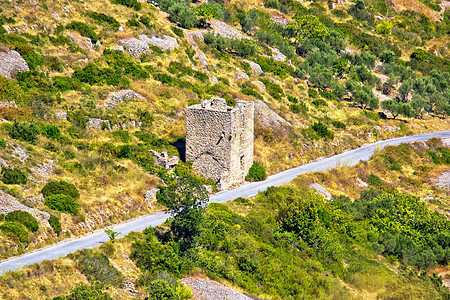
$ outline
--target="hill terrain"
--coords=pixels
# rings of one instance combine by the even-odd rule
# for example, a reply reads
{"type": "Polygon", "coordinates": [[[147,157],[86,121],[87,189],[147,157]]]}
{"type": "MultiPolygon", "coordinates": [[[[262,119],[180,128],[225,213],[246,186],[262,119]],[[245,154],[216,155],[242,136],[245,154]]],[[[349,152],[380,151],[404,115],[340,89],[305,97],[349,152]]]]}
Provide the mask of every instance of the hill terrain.
{"type": "MultiPolygon", "coordinates": [[[[255,101],[255,159],[269,175],[378,140],[424,132],[450,129],[450,93],[449,18],[448,1],[423,0],[298,2],[293,0],[201,1],[162,0],[148,3],[134,0],[58,1],[13,1],[1,1],[0,17],[0,260],[167,207],[168,203],[156,201],[157,189],[172,185],[185,176],[191,176],[215,192],[215,182],[198,176],[184,159],[185,129],[185,107],[213,97],[222,97],[231,107],[238,100],[255,101]],[[153,150],[182,158],[173,173],[159,166],[151,154],[153,150]]],[[[375,164],[303,176],[298,179],[300,190],[315,183],[335,194],[357,199],[372,175],[389,182],[388,187],[373,186],[389,193],[391,187],[405,194],[420,196],[426,206],[445,215],[448,199],[445,157],[448,146],[437,142],[415,147],[394,147],[373,158],[375,164]],[[430,178],[442,183],[439,189],[430,178]],[[430,156],[435,165],[428,165],[430,156]],[[355,176],[363,183],[355,183],[355,176]]],[[[332,270],[326,268],[316,274],[330,271],[337,280],[328,284],[340,286],[335,296],[346,293],[340,280],[352,285],[345,275],[346,262],[332,270]]],[[[247,277],[246,282],[217,274],[254,295],[256,278],[247,277]]],[[[288,298],[276,286],[263,292],[271,297],[288,298]]],[[[123,245],[130,254],[131,239],[123,245]]],[[[43,293],[49,298],[63,293],[43,293]]],[[[320,297],[332,296],[329,288],[320,297]]],[[[398,254],[379,252],[389,258],[398,254]]],[[[70,269],[76,265],[64,258],[70,269]]],[[[256,209],[263,204],[254,199],[256,209]]],[[[374,288],[380,293],[385,286],[374,288]]],[[[74,285],[66,283],[65,291],[74,285]]],[[[352,215],[351,207],[344,210],[352,215]]],[[[310,289],[305,295],[314,295],[310,289]]]]}

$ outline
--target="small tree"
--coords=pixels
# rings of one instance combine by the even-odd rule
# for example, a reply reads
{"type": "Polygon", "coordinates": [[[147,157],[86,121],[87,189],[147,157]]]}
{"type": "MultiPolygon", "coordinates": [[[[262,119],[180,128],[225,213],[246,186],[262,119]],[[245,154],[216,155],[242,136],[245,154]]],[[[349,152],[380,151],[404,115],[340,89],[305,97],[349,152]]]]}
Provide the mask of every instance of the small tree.
{"type": "Polygon", "coordinates": [[[35,142],[39,133],[39,129],[38,128],[35,124],[26,122],[20,123],[22,122],[14,121],[13,125],[10,128],[9,133],[10,137],[18,140],[25,141],[33,143],[35,142]]]}
{"type": "Polygon", "coordinates": [[[384,20],[377,24],[376,27],[376,31],[380,33],[381,34],[386,35],[390,35],[392,34],[392,30],[393,26],[392,22],[388,20],[384,20]]]}
{"type": "Polygon", "coordinates": [[[261,181],[265,179],[266,179],[267,175],[264,167],[260,164],[256,162],[254,162],[249,170],[249,172],[245,179],[249,181],[261,181]]]}
{"type": "Polygon", "coordinates": [[[319,40],[323,40],[328,34],[328,32],[324,24],[320,20],[317,16],[311,15],[303,15],[295,14],[294,18],[296,22],[290,24],[289,28],[295,32],[296,36],[297,42],[299,42],[304,39],[311,38],[319,40]]]}
{"type": "Polygon", "coordinates": [[[111,242],[114,243],[118,235],[120,235],[120,232],[114,231],[113,229],[109,228],[105,228],[104,232],[107,234],[111,242]]]}
{"type": "Polygon", "coordinates": [[[195,242],[201,231],[201,226],[204,219],[204,207],[210,197],[200,180],[190,175],[185,175],[176,179],[173,183],[165,187],[161,187],[161,189],[157,196],[158,202],[166,206],[174,217],[170,227],[176,241],[179,242],[182,250],[186,250],[194,246],[195,242]]]}

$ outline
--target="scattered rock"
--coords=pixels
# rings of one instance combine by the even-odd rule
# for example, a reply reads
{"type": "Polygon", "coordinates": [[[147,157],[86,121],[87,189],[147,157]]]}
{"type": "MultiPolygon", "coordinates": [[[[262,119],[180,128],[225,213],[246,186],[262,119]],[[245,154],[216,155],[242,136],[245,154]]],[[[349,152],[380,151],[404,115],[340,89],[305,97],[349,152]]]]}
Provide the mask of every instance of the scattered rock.
{"type": "Polygon", "coordinates": [[[289,21],[284,15],[280,14],[274,14],[271,16],[271,20],[279,24],[280,24],[285,27],[287,26],[287,24],[289,21]]]}
{"type": "Polygon", "coordinates": [[[203,185],[206,190],[209,194],[212,194],[213,190],[212,192],[212,187],[209,185],[203,185]]]}
{"type": "Polygon", "coordinates": [[[157,165],[163,168],[168,169],[174,168],[178,163],[179,161],[179,157],[175,156],[173,156],[169,157],[167,152],[163,151],[165,152],[160,153],[156,151],[152,150],[150,150],[157,165]]]}
{"type": "Polygon", "coordinates": [[[195,299],[200,300],[252,300],[249,297],[237,291],[218,282],[209,279],[205,279],[190,277],[185,278],[180,281],[185,285],[191,288],[193,294],[195,299]]]}
{"type": "Polygon", "coordinates": [[[258,88],[258,90],[262,93],[266,93],[266,89],[264,83],[260,81],[252,81],[251,83],[258,88]]]}
{"type": "Polygon", "coordinates": [[[447,172],[442,173],[439,177],[433,180],[434,185],[443,189],[445,189],[450,190],[450,171],[445,171],[447,172]]]}
{"type": "Polygon", "coordinates": [[[0,103],[0,108],[14,108],[16,107],[16,103],[14,101],[10,101],[8,102],[4,102],[0,103]]]}
{"type": "Polygon", "coordinates": [[[423,141],[417,141],[410,143],[412,146],[418,149],[428,149],[429,147],[427,143],[423,141]]]}
{"type": "Polygon", "coordinates": [[[234,28],[227,24],[221,21],[214,19],[213,19],[209,22],[211,22],[211,27],[212,27],[215,34],[225,38],[237,39],[241,39],[245,36],[240,32],[234,28]]]}
{"type": "Polygon", "coordinates": [[[124,52],[125,50],[123,46],[121,45],[116,45],[112,47],[111,50],[114,50],[124,52]]]}
{"type": "Polygon", "coordinates": [[[48,222],[47,222],[50,216],[49,213],[28,207],[20,202],[14,197],[8,194],[1,190],[0,191],[0,214],[6,214],[13,211],[19,210],[26,211],[30,213],[45,225],[49,226],[48,222]]]}
{"type": "Polygon", "coordinates": [[[14,150],[13,151],[12,156],[18,159],[22,162],[25,162],[27,160],[28,156],[28,152],[23,148],[19,146],[15,146],[14,150]]]}
{"type": "Polygon", "coordinates": [[[33,168],[32,169],[33,172],[38,175],[45,181],[47,181],[49,176],[51,175],[54,169],[54,160],[47,160],[47,163],[41,164],[40,166],[33,168]]]}
{"type": "Polygon", "coordinates": [[[61,112],[56,112],[56,116],[57,120],[67,120],[67,112],[65,111],[59,111],[61,112]]]}
{"type": "Polygon", "coordinates": [[[317,183],[313,183],[315,184],[311,184],[309,187],[315,190],[320,194],[324,196],[326,199],[331,200],[332,198],[331,194],[327,191],[324,187],[317,183]]]}
{"type": "Polygon", "coordinates": [[[178,48],[178,44],[177,39],[170,36],[165,35],[159,36],[152,36],[150,39],[147,35],[143,34],[140,34],[142,35],[139,35],[140,40],[149,44],[153,45],[157,47],[163,51],[171,51],[177,48],[178,48]]]}
{"type": "Polygon", "coordinates": [[[109,94],[106,101],[106,108],[111,109],[116,107],[119,103],[123,103],[125,102],[134,100],[136,98],[145,99],[145,98],[132,90],[122,90],[117,92],[109,94]]]}
{"type": "Polygon", "coordinates": [[[383,129],[387,131],[392,132],[399,131],[400,129],[400,127],[396,126],[385,125],[384,127],[383,125],[383,129]]]}
{"type": "Polygon", "coordinates": [[[146,53],[151,53],[151,52],[147,43],[135,38],[131,38],[126,40],[121,40],[119,41],[123,46],[126,50],[128,54],[136,58],[139,58],[141,54],[146,53]]]}
{"type": "Polygon", "coordinates": [[[242,60],[245,62],[249,64],[252,70],[255,74],[259,76],[260,75],[264,73],[260,65],[252,61],[248,60],[242,60]]]}
{"type": "Polygon", "coordinates": [[[88,120],[87,127],[88,128],[92,129],[101,130],[106,129],[111,130],[111,126],[109,120],[105,120],[96,118],[91,118],[88,120]]]}
{"type": "Polygon", "coordinates": [[[151,208],[154,201],[156,201],[156,197],[159,190],[161,190],[157,188],[153,188],[153,189],[145,191],[144,196],[145,199],[149,208],[151,208]]]}
{"type": "Polygon", "coordinates": [[[94,49],[94,45],[92,42],[90,38],[82,36],[77,32],[70,32],[67,36],[71,41],[75,43],[80,47],[85,50],[91,51],[94,52],[93,47],[94,49]]]}
{"type": "Polygon", "coordinates": [[[7,77],[5,78],[13,79],[14,75],[20,72],[29,71],[29,68],[26,62],[16,50],[10,50],[5,52],[0,52],[0,76],[7,77]]]}
{"type": "Polygon", "coordinates": [[[244,72],[236,68],[235,71],[235,80],[237,81],[244,80],[248,80],[249,78],[249,76],[244,72]]]}
{"type": "Polygon", "coordinates": [[[278,128],[291,127],[292,125],[267,106],[264,102],[260,100],[255,100],[255,123],[264,128],[274,129],[278,128]]]}
{"type": "Polygon", "coordinates": [[[356,178],[356,185],[361,188],[367,188],[368,186],[368,184],[359,178],[356,178]]]}
{"type": "Polygon", "coordinates": [[[1,158],[0,159],[0,167],[3,168],[8,168],[9,166],[7,162],[1,158]]]}
{"type": "Polygon", "coordinates": [[[283,54],[276,48],[273,48],[272,51],[272,56],[271,56],[273,60],[277,61],[281,61],[282,62],[286,61],[286,59],[287,57],[283,54]]]}

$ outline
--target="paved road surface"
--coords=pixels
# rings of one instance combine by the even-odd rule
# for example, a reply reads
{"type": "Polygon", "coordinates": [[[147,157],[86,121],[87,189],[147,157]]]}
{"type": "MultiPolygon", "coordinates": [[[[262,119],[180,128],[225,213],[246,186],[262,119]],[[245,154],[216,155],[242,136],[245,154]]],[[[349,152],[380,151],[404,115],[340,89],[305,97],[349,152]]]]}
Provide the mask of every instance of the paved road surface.
{"type": "MultiPolygon", "coordinates": [[[[222,203],[240,197],[251,197],[271,186],[279,186],[287,183],[291,181],[301,174],[311,172],[323,171],[343,164],[350,165],[354,165],[361,160],[368,160],[375,150],[375,147],[382,148],[388,145],[396,145],[401,143],[427,140],[434,137],[450,138],[450,130],[392,139],[369,144],[360,148],[327,158],[322,159],[308,164],[284,171],[269,177],[265,181],[259,182],[249,183],[234,189],[218,193],[210,197],[210,202],[217,202],[222,203]]],[[[0,263],[0,275],[7,271],[17,270],[24,266],[40,262],[44,260],[51,260],[74,252],[81,249],[97,247],[109,239],[102,229],[93,233],[83,237],[63,242],[20,256],[11,258],[0,263]]],[[[121,232],[120,238],[133,231],[141,231],[149,226],[155,226],[164,222],[169,216],[162,212],[156,213],[137,218],[125,223],[120,224],[113,227],[115,231],[121,232]]]]}

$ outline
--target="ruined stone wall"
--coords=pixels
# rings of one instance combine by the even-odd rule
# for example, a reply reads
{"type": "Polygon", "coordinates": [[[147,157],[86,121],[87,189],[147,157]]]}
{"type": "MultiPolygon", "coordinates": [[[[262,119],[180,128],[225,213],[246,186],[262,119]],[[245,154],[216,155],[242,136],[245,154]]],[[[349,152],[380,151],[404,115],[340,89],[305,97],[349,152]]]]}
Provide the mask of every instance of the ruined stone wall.
{"type": "Polygon", "coordinates": [[[204,176],[219,182],[218,188],[223,190],[228,188],[233,185],[243,182],[246,175],[253,162],[253,123],[254,107],[253,103],[238,101],[234,107],[227,107],[225,99],[212,98],[199,104],[188,107],[186,111],[186,159],[193,162],[193,168],[198,172],[204,176]]]}

